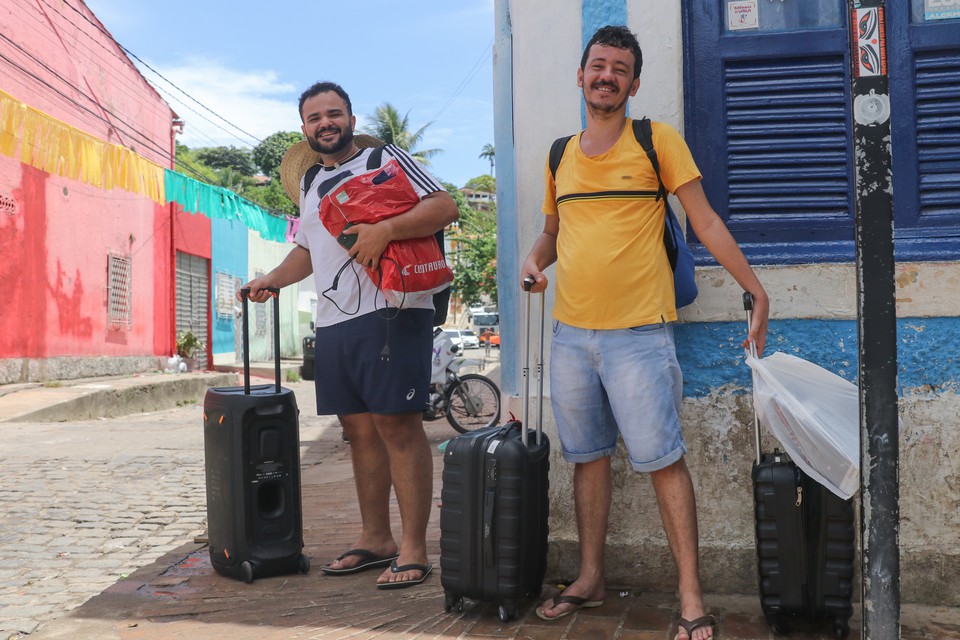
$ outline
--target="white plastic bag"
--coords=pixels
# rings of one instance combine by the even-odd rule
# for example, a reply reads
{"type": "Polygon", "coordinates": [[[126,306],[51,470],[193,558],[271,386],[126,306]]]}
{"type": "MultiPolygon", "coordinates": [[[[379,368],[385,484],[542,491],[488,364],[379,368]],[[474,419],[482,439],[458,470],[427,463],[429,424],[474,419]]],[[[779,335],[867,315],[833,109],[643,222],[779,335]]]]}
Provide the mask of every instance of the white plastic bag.
{"type": "Polygon", "coordinates": [[[857,386],[811,362],[779,352],[760,359],[747,355],[746,362],[753,372],[754,404],[760,422],[773,433],[794,462],[810,476],[844,499],[852,497],[859,487],[859,431],[859,396],[857,386]]]}

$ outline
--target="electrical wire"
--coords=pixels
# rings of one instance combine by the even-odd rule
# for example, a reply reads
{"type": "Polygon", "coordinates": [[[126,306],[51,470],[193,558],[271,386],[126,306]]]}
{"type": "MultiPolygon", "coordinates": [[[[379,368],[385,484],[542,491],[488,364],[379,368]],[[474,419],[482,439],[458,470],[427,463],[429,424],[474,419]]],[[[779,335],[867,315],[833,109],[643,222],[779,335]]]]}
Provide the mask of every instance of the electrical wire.
{"type": "MultiPolygon", "coordinates": [[[[229,121],[202,103],[163,75],[144,61],[138,56],[119,42],[104,28],[90,19],[87,15],[71,4],[64,3],[89,24],[111,40],[128,56],[133,58],[171,86],[195,103],[234,129],[255,140],[258,145],[264,141],[229,121]]],[[[209,120],[203,118],[226,133],[235,137],[240,141],[251,147],[255,146],[243,140],[209,120]]],[[[45,0],[40,1],[59,14],[59,11],[45,0]]],[[[199,112],[194,111],[198,116],[203,117],[199,112]]]]}
{"type": "Polygon", "coordinates": [[[491,57],[493,49],[494,41],[491,41],[484,51],[455,90],[453,94],[441,108],[431,121],[434,122],[438,120],[446,110],[465,89],[483,66],[487,59],[491,57]]]}

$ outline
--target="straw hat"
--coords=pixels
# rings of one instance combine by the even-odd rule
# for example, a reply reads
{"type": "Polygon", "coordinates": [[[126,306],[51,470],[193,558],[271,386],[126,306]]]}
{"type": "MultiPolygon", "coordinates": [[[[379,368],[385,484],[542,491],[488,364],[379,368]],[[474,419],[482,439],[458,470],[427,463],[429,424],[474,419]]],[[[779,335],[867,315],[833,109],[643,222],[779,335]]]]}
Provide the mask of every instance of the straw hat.
{"type": "MultiPolygon", "coordinates": [[[[281,162],[280,168],[282,185],[289,198],[295,203],[299,204],[300,182],[309,167],[321,162],[321,157],[319,153],[311,149],[307,141],[303,140],[291,146],[286,152],[281,162]]],[[[384,142],[372,136],[365,134],[354,134],[353,143],[360,149],[383,146],[384,142]]]]}

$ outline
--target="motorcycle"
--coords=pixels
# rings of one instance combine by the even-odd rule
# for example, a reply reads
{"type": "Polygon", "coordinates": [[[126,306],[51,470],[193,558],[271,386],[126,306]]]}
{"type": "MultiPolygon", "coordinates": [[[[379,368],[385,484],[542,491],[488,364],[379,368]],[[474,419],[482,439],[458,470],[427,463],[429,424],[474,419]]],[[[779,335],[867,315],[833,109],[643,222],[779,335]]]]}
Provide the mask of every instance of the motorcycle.
{"type": "Polygon", "coordinates": [[[444,418],[460,433],[495,425],[499,419],[501,406],[500,390],[492,380],[485,376],[475,373],[460,375],[459,370],[465,366],[478,365],[481,361],[468,359],[460,355],[460,349],[439,327],[434,332],[431,385],[427,406],[423,415],[425,422],[444,418]]]}

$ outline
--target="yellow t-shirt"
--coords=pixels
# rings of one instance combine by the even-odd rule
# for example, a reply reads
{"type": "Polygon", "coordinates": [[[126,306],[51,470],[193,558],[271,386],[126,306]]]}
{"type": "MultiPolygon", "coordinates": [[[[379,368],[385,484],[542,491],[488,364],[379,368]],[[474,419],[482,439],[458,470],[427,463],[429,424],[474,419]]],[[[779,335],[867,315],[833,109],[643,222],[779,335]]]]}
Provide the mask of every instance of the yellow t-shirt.
{"type": "MultiPolygon", "coordinates": [[[[658,184],[652,165],[635,137],[630,119],[626,119],[624,129],[616,143],[603,154],[589,158],[580,148],[580,133],[570,140],[557,170],[555,183],[547,164],[545,171],[546,192],[542,210],[545,215],[560,215],[554,318],[564,323],[586,329],[616,329],[677,320],[672,272],[663,243],[664,206],[655,200],[658,184]]],[[[685,142],[676,130],[667,124],[652,122],[652,136],[664,185],[670,192],[701,175],[685,142]]]]}

